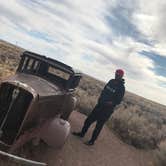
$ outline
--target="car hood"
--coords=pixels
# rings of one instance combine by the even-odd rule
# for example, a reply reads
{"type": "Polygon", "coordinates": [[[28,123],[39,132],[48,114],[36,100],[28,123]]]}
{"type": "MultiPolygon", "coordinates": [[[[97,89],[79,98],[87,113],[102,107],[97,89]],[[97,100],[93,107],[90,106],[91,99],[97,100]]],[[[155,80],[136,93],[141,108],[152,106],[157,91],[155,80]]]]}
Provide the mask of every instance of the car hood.
{"type": "Polygon", "coordinates": [[[12,76],[6,80],[5,81],[13,83],[22,84],[24,84],[27,90],[32,91],[32,89],[41,97],[48,96],[63,95],[65,92],[65,90],[61,87],[52,83],[51,83],[48,81],[40,77],[28,74],[18,73],[20,74],[15,74],[17,75],[12,76]]]}

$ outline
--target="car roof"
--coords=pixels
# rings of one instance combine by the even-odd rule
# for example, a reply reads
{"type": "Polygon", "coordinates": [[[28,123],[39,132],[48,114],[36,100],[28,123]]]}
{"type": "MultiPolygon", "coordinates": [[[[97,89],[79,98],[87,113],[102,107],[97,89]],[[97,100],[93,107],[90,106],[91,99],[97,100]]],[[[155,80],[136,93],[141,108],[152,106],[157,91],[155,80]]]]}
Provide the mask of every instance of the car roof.
{"type": "Polygon", "coordinates": [[[70,73],[68,74],[80,75],[80,76],[82,75],[80,71],[72,68],[72,67],[68,65],[54,59],[47,57],[43,55],[38,54],[28,51],[26,51],[20,56],[23,57],[27,56],[35,59],[41,61],[43,61],[55,67],[57,67],[65,72],[70,73]]]}

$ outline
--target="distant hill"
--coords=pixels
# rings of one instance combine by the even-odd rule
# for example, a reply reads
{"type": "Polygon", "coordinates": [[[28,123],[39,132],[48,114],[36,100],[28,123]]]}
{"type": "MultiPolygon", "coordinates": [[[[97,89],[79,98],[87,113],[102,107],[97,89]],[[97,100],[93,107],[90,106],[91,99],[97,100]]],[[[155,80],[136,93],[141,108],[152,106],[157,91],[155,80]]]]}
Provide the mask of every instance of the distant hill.
{"type": "Polygon", "coordinates": [[[0,40],[0,79],[7,76],[12,74],[14,73],[19,61],[19,58],[20,54],[25,50],[21,48],[9,43],[2,40],[0,40]]]}
{"type": "Polygon", "coordinates": [[[1,62],[6,61],[8,60],[6,59],[16,62],[18,62],[18,58],[19,56],[25,49],[22,48],[15,45],[14,45],[2,40],[0,40],[0,60],[1,62]]]}

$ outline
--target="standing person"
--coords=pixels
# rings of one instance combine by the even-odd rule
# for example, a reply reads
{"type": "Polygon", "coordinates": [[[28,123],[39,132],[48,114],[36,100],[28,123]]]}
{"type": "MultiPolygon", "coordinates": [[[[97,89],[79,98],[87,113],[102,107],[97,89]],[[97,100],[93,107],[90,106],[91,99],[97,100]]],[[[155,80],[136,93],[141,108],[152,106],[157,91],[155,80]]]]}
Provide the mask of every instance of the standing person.
{"type": "Polygon", "coordinates": [[[112,114],[116,105],[120,104],[124,95],[125,91],[124,81],[123,77],[124,75],[124,71],[121,69],[117,69],[115,73],[115,79],[112,79],[107,83],[102,91],[97,103],[93,110],[90,114],[86,119],[83,126],[81,131],[79,132],[73,132],[72,134],[79,137],[84,137],[85,134],[92,123],[96,121],[97,122],[91,138],[88,142],[84,143],[87,145],[93,145],[99,134],[102,128],[105,123],[109,118],[112,114]]]}

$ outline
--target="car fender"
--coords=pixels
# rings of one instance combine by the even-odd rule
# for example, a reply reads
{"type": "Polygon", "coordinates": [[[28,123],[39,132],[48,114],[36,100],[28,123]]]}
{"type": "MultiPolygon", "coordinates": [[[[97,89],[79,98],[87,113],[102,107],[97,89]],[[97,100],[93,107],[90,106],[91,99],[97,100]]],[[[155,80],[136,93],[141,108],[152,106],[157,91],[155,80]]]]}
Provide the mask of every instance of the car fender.
{"type": "Polygon", "coordinates": [[[38,140],[43,140],[48,146],[52,146],[54,148],[58,148],[64,145],[65,142],[70,132],[70,127],[71,129],[69,122],[58,117],[47,120],[38,126],[39,127],[33,128],[25,132],[18,138],[9,150],[10,153],[12,153],[17,149],[22,146],[26,143],[33,139],[38,140]]]}
{"type": "Polygon", "coordinates": [[[68,99],[64,104],[62,109],[62,113],[61,118],[65,120],[69,120],[68,119],[72,111],[75,109],[77,101],[76,97],[72,97],[68,99]]]}

